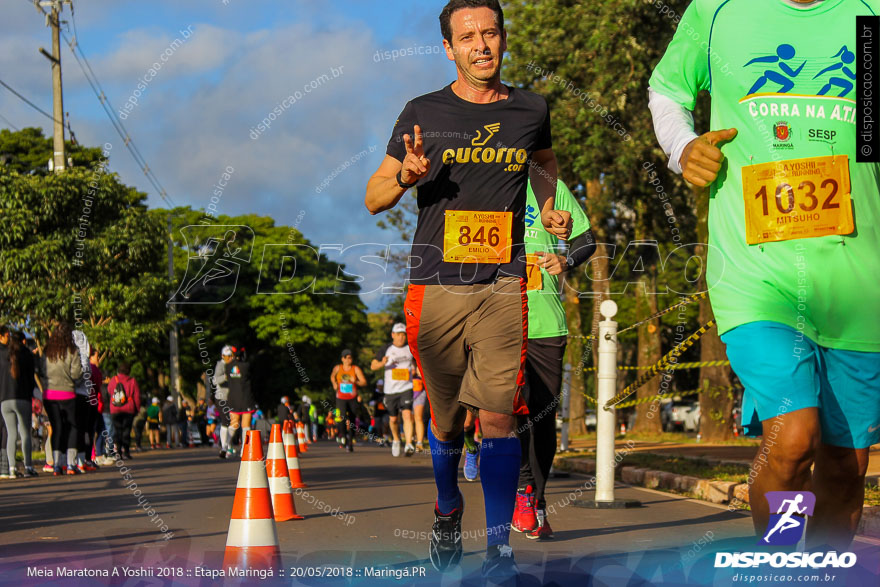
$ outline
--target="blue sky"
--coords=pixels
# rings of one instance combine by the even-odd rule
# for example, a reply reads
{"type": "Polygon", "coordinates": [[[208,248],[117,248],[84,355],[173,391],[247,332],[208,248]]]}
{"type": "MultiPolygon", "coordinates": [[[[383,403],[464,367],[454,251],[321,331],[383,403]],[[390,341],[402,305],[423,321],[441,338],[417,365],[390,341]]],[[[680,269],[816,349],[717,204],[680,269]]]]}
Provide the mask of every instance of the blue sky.
{"type": "MultiPolygon", "coordinates": [[[[380,162],[395,119],[408,99],[441,87],[455,78],[454,66],[437,52],[384,60],[376,58],[376,51],[442,45],[437,18],[446,0],[403,1],[325,0],[274,2],[259,0],[157,0],[146,1],[76,0],[75,9],[76,37],[115,109],[121,110],[162,53],[188,29],[192,33],[172,51],[132,105],[123,123],[175,204],[207,208],[215,185],[228,166],[235,170],[216,207],[221,214],[255,213],[274,217],[279,224],[293,225],[300,216],[299,229],[315,244],[394,243],[396,235],[379,230],[363,206],[364,184],[380,162]],[[302,96],[254,140],[249,133],[284,99],[298,91],[302,96]],[[307,93],[302,90],[325,74],[332,77],[307,93]],[[339,174],[330,175],[347,160],[352,163],[339,174]]],[[[51,47],[50,32],[29,0],[4,0],[0,20],[0,78],[46,110],[51,112],[51,80],[48,62],[36,50],[51,47]]],[[[62,53],[66,109],[79,142],[90,145],[112,144],[110,167],[126,182],[149,194],[148,203],[153,207],[165,206],[123,146],[66,45],[62,53]]],[[[0,87],[0,113],[16,127],[41,126],[48,131],[47,120],[0,87]]],[[[382,304],[376,296],[363,296],[373,310],[382,304]]],[[[375,272],[370,276],[372,289],[381,277],[375,272]]],[[[71,21],[70,9],[65,7],[63,19],[71,21]]]]}

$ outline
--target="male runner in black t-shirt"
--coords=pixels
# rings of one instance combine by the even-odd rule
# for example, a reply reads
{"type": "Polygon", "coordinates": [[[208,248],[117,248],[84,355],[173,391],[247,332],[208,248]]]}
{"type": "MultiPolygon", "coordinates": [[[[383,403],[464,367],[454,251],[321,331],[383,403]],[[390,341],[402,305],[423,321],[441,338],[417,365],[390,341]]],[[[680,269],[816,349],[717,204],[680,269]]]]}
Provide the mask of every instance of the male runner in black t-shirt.
{"type": "Polygon", "coordinates": [[[519,395],[527,335],[527,313],[524,245],[524,217],[527,182],[531,179],[545,229],[563,239],[570,233],[570,218],[566,212],[553,211],[558,168],[551,146],[549,111],[545,99],[535,94],[503,85],[500,80],[501,59],[506,47],[503,13],[497,0],[450,0],[439,17],[447,56],[457,64],[457,80],[447,87],[408,102],[397,121],[382,164],[368,183],[365,204],[373,215],[395,206],[407,189],[418,186],[419,217],[411,256],[410,283],[405,307],[408,340],[428,391],[433,414],[429,437],[438,495],[429,554],[433,565],[442,571],[459,562],[462,552],[460,528],[464,504],[457,483],[466,408],[478,411],[483,429],[480,470],[486,512],[488,552],[482,569],[485,577],[503,577],[517,573],[508,541],[518,479],[520,446],[514,432],[515,414],[528,412],[519,395]]]}

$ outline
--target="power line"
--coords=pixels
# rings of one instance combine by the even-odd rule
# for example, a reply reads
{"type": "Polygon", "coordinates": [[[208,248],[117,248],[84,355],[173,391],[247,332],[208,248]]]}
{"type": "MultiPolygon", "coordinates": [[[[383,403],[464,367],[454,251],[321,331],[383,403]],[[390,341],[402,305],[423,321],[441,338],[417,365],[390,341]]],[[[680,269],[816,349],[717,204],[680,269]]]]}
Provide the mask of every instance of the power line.
{"type": "MultiPolygon", "coordinates": [[[[139,167],[158,194],[169,206],[176,206],[148,164],[123,124],[111,106],[92,68],[77,42],[75,34],[72,41],[65,32],[61,30],[61,35],[67,44],[79,66],[114,128],[139,167]]],[[[33,4],[44,16],[48,16],[40,5],[38,0],[27,0],[29,4],[33,4]]],[[[76,26],[73,5],[71,2],[71,20],[76,32],[76,26]]]]}
{"type": "MultiPolygon", "coordinates": [[[[25,103],[46,117],[53,121],[58,122],[53,115],[44,110],[28,99],[5,82],[0,78],[0,84],[25,103]]],[[[72,130],[69,124],[64,124],[68,130],[72,135],[72,130]]]]}
{"type": "Polygon", "coordinates": [[[0,115],[0,119],[1,119],[11,128],[16,131],[19,131],[20,129],[16,127],[7,118],[1,114],[0,115]]]}

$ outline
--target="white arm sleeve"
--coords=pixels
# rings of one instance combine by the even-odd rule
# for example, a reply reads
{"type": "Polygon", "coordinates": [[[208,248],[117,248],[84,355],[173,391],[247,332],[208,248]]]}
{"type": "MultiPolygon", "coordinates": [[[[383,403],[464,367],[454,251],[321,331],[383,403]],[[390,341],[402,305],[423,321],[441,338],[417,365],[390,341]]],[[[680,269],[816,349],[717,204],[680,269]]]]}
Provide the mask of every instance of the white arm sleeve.
{"type": "Polygon", "coordinates": [[[215,387],[220,387],[226,383],[225,364],[221,359],[215,366],[214,373],[212,379],[215,387]]]}
{"type": "Polygon", "coordinates": [[[698,137],[694,130],[693,114],[690,110],[670,98],[655,91],[649,87],[649,108],[652,114],[654,129],[659,143],[664,152],[669,156],[668,168],[678,174],[683,173],[679,161],[684,148],[694,139],[698,137]]]}

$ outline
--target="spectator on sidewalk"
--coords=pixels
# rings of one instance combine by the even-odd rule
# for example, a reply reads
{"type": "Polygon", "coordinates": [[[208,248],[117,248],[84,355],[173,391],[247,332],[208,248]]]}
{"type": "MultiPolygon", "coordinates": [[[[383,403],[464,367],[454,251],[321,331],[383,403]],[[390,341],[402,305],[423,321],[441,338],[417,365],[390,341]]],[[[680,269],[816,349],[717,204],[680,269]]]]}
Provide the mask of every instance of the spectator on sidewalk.
{"type": "Polygon", "coordinates": [[[187,401],[183,400],[182,404],[179,410],[178,419],[178,446],[187,446],[192,447],[192,444],[189,439],[189,422],[191,421],[190,408],[187,401]]]}
{"type": "Polygon", "coordinates": [[[76,465],[79,472],[94,471],[98,468],[91,459],[92,448],[94,443],[95,413],[90,404],[90,400],[93,386],[90,359],[91,351],[90,344],[84,332],[75,329],[72,333],[74,344],[78,349],[84,377],[75,385],[75,416],[77,433],[76,438],[76,465]]]}
{"type": "MultiPolygon", "coordinates": [[[[1,403],[0,409],[7,430],[8,440],[5,446],[9,462],[10,477],[23,476],[15,471],[15,454],[17,441],[21,441],[24,465],[23,477],[32,477],[38,475],[33,467],[31,431],[35,362],[33,355],[25,343],[24,335],[18,331],[9,333],[7,347],[8,351],[9,373],[14,382],[14,387],[11,396],[4,392],[0,392],[1,403]]],[[[0,358],[0,370],[4,368],[0,358]]]]}
{"type": "Polygon", "coordinates": [[[104,419],[101,415],[100,405],[101,401],[101,393],[104,382],[104,374],[98,366],[99,355],[97,348],[89,347],[89,371],[91,376],[87,384],[89,393],[86,411],[85,459],[86,468],[93,467],[97,469],[99,464],[97,459],[104,453],[102,445],[100,455],[98,451],[98,445],[103,443],[104,419]]]}
{"type": "Polygon", "coordinates": [[[140,411],[140,391],[137,381],[130,374],[130,365],[124,361],[119,364],[116,375],[109,380],[108,389],[110,396],[110,409],[115,433],[114,438],[115,450],[117,458],[131,459],[130,447],[131,443],[131,434],[134,417],[140,411]]]}
{"type": "Polygon", "coordinates": [[[76,400],[75,387],[83,378],[83,367],[79,351],[73,341],[73,335],[69,324],[62,322],[53,330],[46,345],[42,371],[46,374],[47,382],[44,394],[44,408],[49,418],[52,429],[52,448],[54,463],[54,475],[59,476],[65,473],[64,466],[66,466],[66,475],[74,475],[80,472],[75,466],[77,453],[76,447],[78,431],[75,413],[76,400]]]}
{"type": "Polygon", "coordinates": [[[140,408],[133,421],[134,437],[134,447],[136,452],[140,452],[142,448],[143,433],[147,425],[147,409],[148,407],[143,397],[143,392],[140,393],[140,408]]]}
{"type": "Polygon", "coordinates": [[[148,431],[149,440],[151,445],[151,449],[156,449],[160,447],[160,425],[162,417],[161,412],[160,401],[158,397],[152,397],[151,404],[147,409],[146,414],[146,420],[148,431]]]}
{"type": "Polygon", "coordinates": [[[173,397],[169,395],[162,407],[162,420],[165,426],[166,436],[166,450],[175,446],[175,441],[179,430],[178,425],[178,410],[176,405],[174,404],[173,397]]]}
{"type": "MultiPolygon", "coordinates": [[[[104,372],[98,369],[101,376],[99,383],[95,383],[95,390],[98,400],[98,420],[97,427],[101,429],[95,438],[95,460],[100,465],[113,465],[113,460],[110,455],[110,445],[113,439],[113,418],[110,414],[110,396],[107,392],[107,383],[104,379],[104,372]]],[[[98,352],[92,349],[94,355],[89,357],[89,363],[98,368],[98,352]]]]}
{"type": "Polygon", "coordinates": [[[194,408],[190,417],[191,421],[198,432],[201,446],[206,446],[208,437],[206,428],[207,426],[206,420],[208,407],[204,398],[200,398],[194,408]]]}

